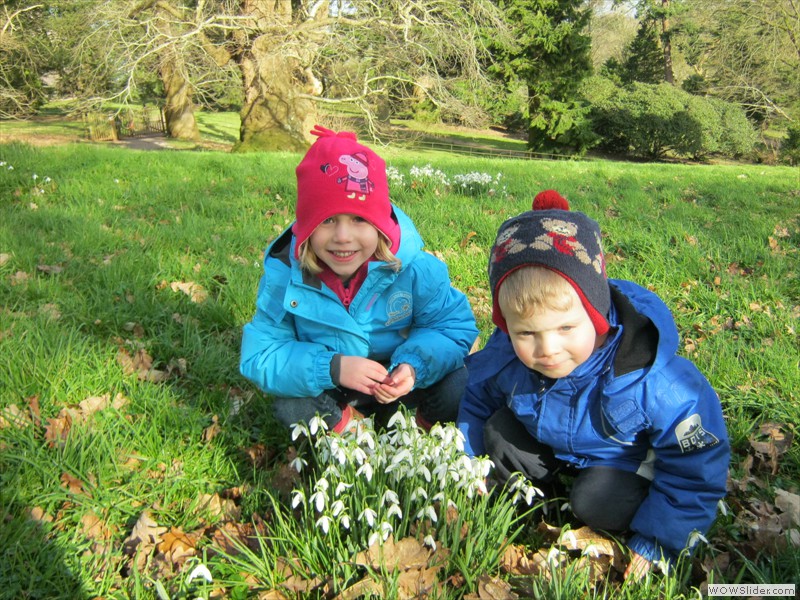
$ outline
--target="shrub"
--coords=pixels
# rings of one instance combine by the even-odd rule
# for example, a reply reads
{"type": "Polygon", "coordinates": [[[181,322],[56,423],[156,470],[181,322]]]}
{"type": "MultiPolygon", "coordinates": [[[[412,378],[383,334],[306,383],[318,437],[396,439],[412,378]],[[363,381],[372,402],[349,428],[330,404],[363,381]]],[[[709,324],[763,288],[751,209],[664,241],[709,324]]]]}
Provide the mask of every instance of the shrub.
{"type": "Polygon", "coordinates": [[[742,108],[736,104],[713,98],[708,99],[720,116],[720,153],[726,156],[737,157],[749,154],[753,151],[758,135],[753,125],[742,108]]]}
{"type": "Polygon", "coordinates": [[[608,151],[650,158],[662,158],[669,153],[698,159],[716,153],[732,156],[739,156],[752,150],[756,135],[742,110],[735,105],[719,100],[693,95],[666,83],[656,85],[634,82],[628,87],[620,87],[607,78],[595,77],[588,80],[582,91],[591,108],[590,116],[594,133],[601,138],[600,147],[608,151]]]}
{"type": "Polygon", "coordinates": [[[780,148],[780,156],[781,160],[791,165],[800,165],[800,123],[794,122],[788,127],[787,136],[782,142],[780,148]]]}

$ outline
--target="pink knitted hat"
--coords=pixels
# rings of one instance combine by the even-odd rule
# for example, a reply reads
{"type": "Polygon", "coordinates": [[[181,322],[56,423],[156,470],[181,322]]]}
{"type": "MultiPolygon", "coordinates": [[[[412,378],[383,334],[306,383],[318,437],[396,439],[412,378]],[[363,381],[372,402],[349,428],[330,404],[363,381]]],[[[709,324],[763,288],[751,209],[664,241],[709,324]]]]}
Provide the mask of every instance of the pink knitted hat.
{"type": "Polygon", "coordinates": [[[352,214],[362,217],[373,225],[390,240],[392,252],[396,252],[400,241],[400,229],[394,217],[389,195],[385,162],[370,149],[358,143],[355,133],[345,131],[337,133],[318,125],[310,132],[318,137],[296,169],[297,189],[296,221],[292,229],[296,239],[295,255],[299,256],[299,247],[324,220],[338,214],[352,214]]]}

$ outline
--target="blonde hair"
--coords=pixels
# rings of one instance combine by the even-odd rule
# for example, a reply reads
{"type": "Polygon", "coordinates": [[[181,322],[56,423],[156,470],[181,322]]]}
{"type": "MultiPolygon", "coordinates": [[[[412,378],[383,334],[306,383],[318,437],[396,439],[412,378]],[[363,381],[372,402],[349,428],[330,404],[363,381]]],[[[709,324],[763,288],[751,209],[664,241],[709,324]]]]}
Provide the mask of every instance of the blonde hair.
{"type": "Polygon", "coordinates": [[[573,289],[570,283],[563,277],[553,270],[539,266],[526,266],[513,271],[501,282],[497,295],[497,303],[504,316],[512,315],[526,319],[538,310],[545,308],[558,311],[568,311],[573,307],[574,294],[569,293],[573,289]]]}
{"type": "MultiPolygon", "coordinates": [[[[378,229],[378,238],[377,247],[373,256],[378,260],[386,263],[395,271],[399,271],[402,265],[401,261],[391,251],[391,241],[378,229]]],[[[309,239],[308,238],[300,245],[298,253],[300,265],[302,269],[314,275],[318,275],[323,269],[319,263],[319,259],[311,247],[309,239]]]]}

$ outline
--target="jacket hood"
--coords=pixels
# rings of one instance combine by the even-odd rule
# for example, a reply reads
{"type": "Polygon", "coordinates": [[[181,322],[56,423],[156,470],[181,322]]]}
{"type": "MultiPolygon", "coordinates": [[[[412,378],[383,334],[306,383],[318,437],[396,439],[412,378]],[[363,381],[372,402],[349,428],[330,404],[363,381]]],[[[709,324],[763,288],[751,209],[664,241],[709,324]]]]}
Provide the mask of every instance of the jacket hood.
{"type": "Polygon", "coordinates": [[[614,376],[621,377],[633,371],[646,370],[659,370],[673,358],[679,347],[679,335],[671,312],[664,302],[654,293],[630,281],[610,279],[613,307],[611,318],[613,326],[623,326],[614,364],[614,376]]]}

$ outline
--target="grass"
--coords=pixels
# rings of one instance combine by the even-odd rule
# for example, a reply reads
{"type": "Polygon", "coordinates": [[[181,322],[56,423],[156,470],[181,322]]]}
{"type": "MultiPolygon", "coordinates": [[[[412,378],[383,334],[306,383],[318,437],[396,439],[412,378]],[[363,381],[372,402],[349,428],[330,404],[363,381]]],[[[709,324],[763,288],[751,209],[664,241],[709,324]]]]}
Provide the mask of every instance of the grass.
{"type": "MultiPolygon", "coordinates": [[[[268,530],[289,505],[288,489],[280,482],[290,440],[269,415],[268,402],[237,374],[241,326],[251,318],[263,249],[292,219],[297,155],[206,152],[142,152],[82,143],[41,148],[14,142],[0,146],[0,352],[0,549],[0,598],[158,598],[160,588],[174,598],[205,597],[217,588],[232,598],[245,597],[254,580],[283,579],[263,547],[228,559],[212,541],[265,523],[268,530]],[[162,530],[150,553],[125,553],[145,510],[162,530]],[[187,571],[202,560],[215,574],[215,585],[186,584],[187,571]]],[[[536,191],[553,187],[602,224],[610,276],[636,280],[659,293],[673,310],[685,344],[683,349],[709,378],[721,397],[734,447],[728,515],[720,518],[694,562],[673,575],[621,588],[610,579],[604,588],[582,573],[558,572],[553,579],[503,575],[545,598],[616,595],[649,599],[657,589],[668,598],[694,597],[704,563],[716,582],[792,582],[800,580],[797,552],[781,537],[767,534],[775,521],[795,529],[777,500],[781,493],[798,494],[800,451],[787,440],[800,420],[800,351],[797,334],[800,300],[798,273],[800,172],[784,167],[655,165],[607,162],[470,160],[387,149],[382,153],[404,179],[392,187],[395,202],[413,217],[428,246],[447,262],[455,285],[468,294],[485,340],[490,330],[490,304],[485,272],[487,251],[502,220],[527,208],[536,191]],[[503,176],[495,191],[458,192],[438,175],[411,177],[410,168],[428,163],[448,176],[476,171],[503,176]]],[[[530,526],[515,541],[535,549],[541,541],[530,526]]],[[[232,133],[221,123],[206,122],[225,140],[232,133]]],[[[449,586],[441,597],[457,597],[468,590],[449,586]]]]}

